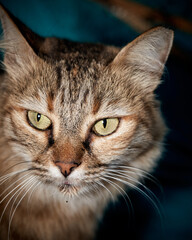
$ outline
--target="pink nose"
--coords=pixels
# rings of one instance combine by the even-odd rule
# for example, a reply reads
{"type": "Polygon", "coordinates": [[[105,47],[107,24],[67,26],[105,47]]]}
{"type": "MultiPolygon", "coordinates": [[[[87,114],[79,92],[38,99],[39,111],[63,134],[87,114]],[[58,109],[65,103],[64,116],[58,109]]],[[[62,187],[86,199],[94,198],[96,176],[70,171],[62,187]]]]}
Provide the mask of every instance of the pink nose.
{"type": "Polygon", "coordinates": [[[55,165],[58,166],[61,172],[65,177],[69,176],[72,171],[80,165],[80,163],[72,162],[67,162],[57,161],[56,160],[55,165]]]}

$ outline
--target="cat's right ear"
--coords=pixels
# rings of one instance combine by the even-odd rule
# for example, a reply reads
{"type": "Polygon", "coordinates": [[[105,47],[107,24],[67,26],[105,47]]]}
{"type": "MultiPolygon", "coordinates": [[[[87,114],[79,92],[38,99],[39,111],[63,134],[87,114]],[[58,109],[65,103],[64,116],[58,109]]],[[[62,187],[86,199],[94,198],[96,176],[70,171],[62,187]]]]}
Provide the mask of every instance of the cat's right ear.
{"type": "Polygon", "coordinates": [[[18,25],[18,23],[22,23],[0,5],[0,19],[3,31],[3,36],[1,40],[0,41],[0,48],[2,52],[3,50],[4,56],[3,65],[5,66],[5,70],[10,74],[14,75],[18,73],[19,72],[19,68],[23,69],[23,71],[26,69],[28,64],[32,64],[36,61],[38,57],[29,43],[24,36],[21,30],[18,25]]]}

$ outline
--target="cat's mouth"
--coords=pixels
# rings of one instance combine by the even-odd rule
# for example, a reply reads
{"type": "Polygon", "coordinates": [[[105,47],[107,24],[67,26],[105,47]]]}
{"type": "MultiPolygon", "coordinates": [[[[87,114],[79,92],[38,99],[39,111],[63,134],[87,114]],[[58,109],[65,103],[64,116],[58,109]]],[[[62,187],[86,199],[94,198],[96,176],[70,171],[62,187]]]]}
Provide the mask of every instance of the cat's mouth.
{"type": "Polygon", "coordinates": [[[66,181],[61,184],[59,186],[60,191],[64,191],[62,190],[67,189],[74,187],[74,185],[73,185],[67,181],[66,181]]]}
{"type": "Polygon", "coordinates": [[[80,186],[75,185],[66,180],[59,185],[59,190],[61,193],[73,195],[77,195],[80,189],[80,186]]]}

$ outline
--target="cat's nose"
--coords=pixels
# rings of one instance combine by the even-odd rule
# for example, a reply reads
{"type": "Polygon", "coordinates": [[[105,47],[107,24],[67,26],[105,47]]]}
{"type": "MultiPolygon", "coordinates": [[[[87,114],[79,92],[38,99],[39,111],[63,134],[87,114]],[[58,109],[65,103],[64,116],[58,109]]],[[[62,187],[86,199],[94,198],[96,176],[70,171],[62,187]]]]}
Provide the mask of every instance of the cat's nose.
{"type": "Polygon", "coordinates": [[[74,162],[68,162],[56,161],[55,164],[60,170],[61,172],[64,176],[64,177],[68,177],[72,171],[80,165],[80,163],[74,162]]]}

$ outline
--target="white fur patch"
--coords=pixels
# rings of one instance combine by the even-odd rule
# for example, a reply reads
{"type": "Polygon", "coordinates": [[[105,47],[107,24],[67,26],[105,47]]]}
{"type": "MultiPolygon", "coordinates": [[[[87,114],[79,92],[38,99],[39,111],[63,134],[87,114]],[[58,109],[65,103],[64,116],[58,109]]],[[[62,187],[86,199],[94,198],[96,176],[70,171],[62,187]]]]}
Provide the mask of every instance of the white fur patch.
{"type": "Polygon", "coordinates": [[[56,178],[59,179],[57,178],[62,179],[63,178],[62,174],[59,169],[58,167],[51,165],[50,165],[48,169],[49,171],[49,172],[53,178],[56,178]]]}

